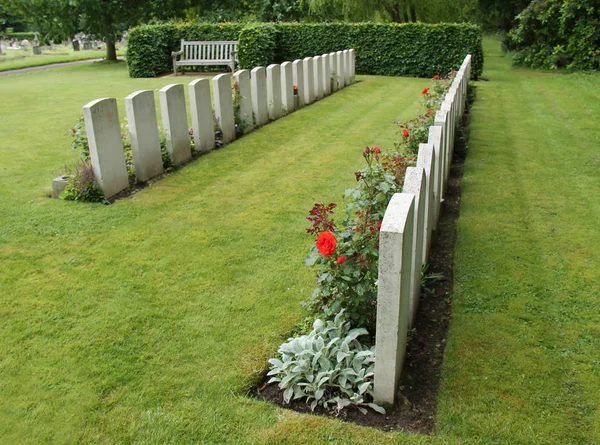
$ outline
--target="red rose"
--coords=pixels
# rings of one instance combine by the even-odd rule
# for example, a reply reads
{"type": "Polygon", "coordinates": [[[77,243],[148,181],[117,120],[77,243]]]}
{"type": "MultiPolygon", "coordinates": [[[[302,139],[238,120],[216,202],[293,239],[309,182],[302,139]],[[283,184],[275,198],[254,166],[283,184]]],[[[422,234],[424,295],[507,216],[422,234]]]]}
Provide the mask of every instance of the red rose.
{"type": "Polygon", "coordinates": [[[327,231],[323,231],[325,232],[320,233],[316,241],[316,245],[319,251],[322,255],[327,257],[332,255],[334,253],[336,245],[336,239],[332,232],[327,231]]]}
{"type": "Polygon", "coordinates": [[[342,264],[346,261],[346,257],[344,256],[339,256],[337,259],[337,263],[341,265],[342,264]]]}
{"type": "Polygon", "coordinates": [[[437,73],[434,77],[435,80],[439,80],[440,78],[440,77],[437,73]]]}
{"type": "Polygon", "coordinates": [[[375,156],[376,161],[379,161],[379,156],[377,153],[375,156]]]}
{"type": "Polygon", "coordinates": [[[403,135],[406,139],[407,138],[409,137],[409,133],[407,129],[404,129],[403,131],[403,135]]]}
{"type": "Polygon", "coordinates": [[[429,89],[430,88],[425,88],[422,90],[422,94],[424,95],[428,93],[429,89]]]}
{"type": "Polygon", "coordinates": [[[380,231],[382,225],[382,221],[379,221],[377,226],[380,231]]]}
{"type": "Polygon", "coordinates": [[[380,153],[381,151],[379,147],[377,146],[376,145],[373,149],[375,153],[380,153]]]}
{"type": "Polygon", "coordinates": [[[293,85],[293,89],[294,91],[298,91],[298,86],[297,85],[293,85]]]}

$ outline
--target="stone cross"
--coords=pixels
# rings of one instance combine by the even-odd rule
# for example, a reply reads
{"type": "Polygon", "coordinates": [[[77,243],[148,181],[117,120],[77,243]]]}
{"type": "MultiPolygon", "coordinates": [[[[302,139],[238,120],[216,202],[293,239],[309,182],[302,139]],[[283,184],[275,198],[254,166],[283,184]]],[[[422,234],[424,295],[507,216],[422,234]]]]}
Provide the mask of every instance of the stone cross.
{"type": "Polygon", "coordinates": [[[105,197],[110,198],[129,186],[128,177],[126,166],[116,99],[112,98],[94,100],[83,107],[83,112],[86,130],[88,137],[90,156],[94,176],[105,197]]]}
{"type": "Polygon", "coordinates": [[[138,181],[145,182],[163,172],[163,165],[155,104],[154,93],[152,90],[141,90],[128,95],[125,99],[125,103],[126,113],[131,142],[132,152],[136,176],[138,181]]]}
{"type": "Polygon", "coordinates": [[[205,78],[203,79],[197,79],[191,82],[188,86],[194,143],[196,151],[203,153],[209,152],[215,148],[215,134],[210,91],[210,80],[205,78]]]}

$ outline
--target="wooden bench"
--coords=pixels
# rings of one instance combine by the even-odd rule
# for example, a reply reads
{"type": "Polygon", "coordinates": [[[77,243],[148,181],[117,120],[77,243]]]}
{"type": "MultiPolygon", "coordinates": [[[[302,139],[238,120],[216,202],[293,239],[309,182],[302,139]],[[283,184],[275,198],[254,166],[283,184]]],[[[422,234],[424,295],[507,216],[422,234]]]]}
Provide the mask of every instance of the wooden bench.
{"type": "Polygon", "coordinates": [[[229,65],[233,74],[235,69],[238,41],[187,41],[181,40],[181,47],[180,51],[172,52],[174,75],[177,76],[177,68],[180,66],[208,66],[229,65]],[[177,60],[180,55],[180,60],[177,60]]]}

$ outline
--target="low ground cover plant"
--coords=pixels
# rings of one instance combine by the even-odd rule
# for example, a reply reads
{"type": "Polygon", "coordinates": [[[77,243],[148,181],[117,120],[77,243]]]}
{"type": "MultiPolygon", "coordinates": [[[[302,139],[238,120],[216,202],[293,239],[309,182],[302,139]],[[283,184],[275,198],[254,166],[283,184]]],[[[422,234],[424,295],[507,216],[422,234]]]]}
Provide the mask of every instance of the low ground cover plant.
{"type": "Polygon", "coordinates": [[[279,347],[279,358],[270,359],[269,383],[277,383],[284,392],[284,402],[305,398],[312,411],[318,404],[338,415],[343,408],[352,406],[364,412],[367,406],[384,413],[382,408],[371,403],[371,392],[374,374],[369,366],[364,373],[359,373],[365,361],[355,370],[359,377],[350,387],[343,371],[346,358],[374,357],[374,341],[376,324],[379,232],[386,209],[394,193],[401,192],[407,167],[415,165],[419,144],[427,142],[430,125],[434,124],[435,113],[441,104],[454,76],[452,71],[445,79],[435,74],[432,86],[422,90],[422,104],[424,111],[415,119],[397,124],[401,137],[392,150],[382,150],[379,146],[367,147],[361,152],[367,167],[355,173],[356,185],[343,194],[347,202],[343,221],[339,225],[334,219],[336,203],[316,203],[307,218],[311,225],[306,231],[315,237],[315,242],[305,262],[307,266],[317,268],[316,286],[309,301],[305,303],[313,328],[307,335],[291,338],[279,347]],[[329,330],[340,329],[343,324],[344,333],[330,339],[329,330]],[[350,341],[339,340],[350,333],[356,336],[350,341]],[[337,354],[337,365],[328,359],[337,354]],[[344,385],[336,380],[343,375],[344,385]],[[361,344],[356,339],[359,335],[363,339],[361,344]],[[344,348],[342,353],[337,352],[340,347],[344,348]]]}

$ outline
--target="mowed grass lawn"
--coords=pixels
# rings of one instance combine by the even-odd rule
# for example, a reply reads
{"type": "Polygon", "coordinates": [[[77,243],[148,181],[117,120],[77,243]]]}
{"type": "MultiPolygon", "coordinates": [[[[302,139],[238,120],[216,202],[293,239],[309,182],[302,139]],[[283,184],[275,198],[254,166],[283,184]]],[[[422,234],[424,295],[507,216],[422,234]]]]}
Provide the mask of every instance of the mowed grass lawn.
{"type": "MultiPolygon", "coordinates": [[[[422,79],[360,77],[361,82],[204,157],[130,198],[108,206],[49,200],[51,179],[77,158],[66,135],[87,102],[100,97],[117,97],[124,120],[123,97],[139,89],[156,89],[180,79],[128,79],[125,64],[92,64],[0,79],[0,157],[0,264],[0,443],[240,443],[270,440],[289,416],[292,424],[307,417],[290,414],[244,396],[266,368],[266,361],[304,316],[299,303],[311,296],[315,273],[302,265],[313,239],[305,233],[307,213],[315,202],[341,201],[343,190],[354,185],[354,171],[363,166],[362,151],[367,144],[391,147],[396,137],[394,121],[411,118],[418,109],[421,89],[430,82],[422,79]]],[[[301,421],[342,427],[340,423],[320,419],[301,421]]]]}
{"type": "Polygon", "coordinates": [[[600,151],[600,76],[514,70],[498,50],[498,43],[487,40],[485,82],[477,82],[477,100],[472,109],[471,142],[465,170],[456,257],[454,309],[442,378],[436,436],[385,433],[332,420],[289,412],[243,396],[278,345],[303,317],[299,302],[310,296],[314,274],[301,265],[311,241],[304,233],[306,213],[314,202],[340,201],[342,190],[351,185],[365,145],[391,146],[395,136],[393,122],[413,117],[425,80],[360,76],[361,83],[281,120],[199,160],[132,197],[107,207],[49,200],[49,182],[61,165],[76,160],[64,134],[88,101],[101,97],[122,97],[139,88],[160,88],[174,79],[127,79],[124,67],[94,65],[1,79],[0,165],[0,440],[6,443],[83,443],[480,444],[591,444],[600,442],[600,327],[598,278],[600,274],[600,151]]]}
{"type": "MultiPolygon", "coordinates": [[[[30,67],[47,65],[56,63],[69,62],[90,59],[98,59],[106,57],[106,50],[99,50],[73,51],[72,48],[60,45],[55,50],[43,50],[42,55],[34,55],[31,47],[26,50],[5,50],[0,57],[0,72],[30,67]]],[[[123,51],[119,50],[117,55],[122,55],[123,51]]]]}

